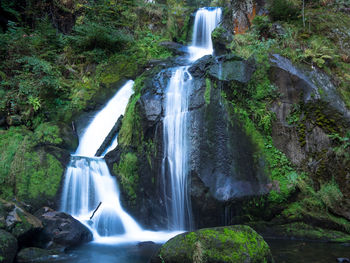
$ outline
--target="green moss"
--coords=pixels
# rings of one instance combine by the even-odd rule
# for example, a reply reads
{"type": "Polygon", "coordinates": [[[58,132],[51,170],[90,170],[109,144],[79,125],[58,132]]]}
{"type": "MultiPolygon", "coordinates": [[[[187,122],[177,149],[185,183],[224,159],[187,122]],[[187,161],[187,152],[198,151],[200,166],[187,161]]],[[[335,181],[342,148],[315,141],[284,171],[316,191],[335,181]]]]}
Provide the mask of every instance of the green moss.
{"type": "Polygon", "coordinates": [[[33,148],[38,142],[49,143],[60,143],[61,139],[57,135],[58,131],[56,126],[49,126],[44,125],[38,127],[38,131],[34,134],[21,128],[12,128],[8,131],[1,132],[1,140],[0,147],[5,153],[0,160],[0,164],[3,168],[0,173],[0,179],[2,180],[1,189],[1,197],[7,199],[15,195],[22,200],[28,201],[33,200],[40,202],[45,202],[44,198],[53,198],[57,193],[63,173],[63,168],[60,162],[53,156],[44,152],[43,150],[33,148]]]}
{"type": "Polygon", "coordinates": [[[266,243],[254,230],[247,226],[234,226],[228,227],[207,229],[203,229],[196,231],[179,235],[172,239],[162,246],[160,253],[165,262],[171,262],[173,258],[176,258],[176,262],[193,262],[194,257],[199,262],[247,262],[271,262],[271,256],[268,245],[266,243]]]}
{"type": "Polygon", "coordinates": [[[120,178],[120,183],[131,201],[135,202],[137,197],[136,194],[136,190],[138,186],[139,181],[138,170],[138,159],[135,153],[127,153],[123,155],[122,154],[119,164],[114,164],[113,169],[114,173],[118,174],[120,178]]]}
{"type": "Polygon", "coordinates": [[[120,131],[118,137],[118,143],[122,146],[139,146],[142,140],[143,135],[142,134],[142,130],[140,126],[140,117],[139,112],[136,106],[136,104],[139,99],[141,95],[142,94],[137,94],[132,96],[130,100],[125,113],[120,131]]]}
{"type": "Polygon", "coordinates": [[[39,144],[52,144],[57,145],[63,142],[62,137],[61,139],[60,134],[59,128],[58,126],[52,123],[41,123],[36,129],[34,133],[34,140],[39,144]]]}
{"type": "Polygon", "coordinates": [[[211,83],[210,79],[207,78],[206,81],[206,87],[204,95],[204,98],[207,105],[210,104],[211,90],[211,83]]]}

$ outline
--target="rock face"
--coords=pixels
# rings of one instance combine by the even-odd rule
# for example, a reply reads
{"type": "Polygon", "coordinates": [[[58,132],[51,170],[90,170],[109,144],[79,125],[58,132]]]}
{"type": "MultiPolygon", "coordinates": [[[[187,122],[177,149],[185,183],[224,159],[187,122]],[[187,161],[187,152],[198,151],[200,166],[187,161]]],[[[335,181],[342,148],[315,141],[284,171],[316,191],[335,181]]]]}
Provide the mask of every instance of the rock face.
{"type": "Polygon", "coordinates": [[[163,245],[158,253],[151,260],[152,263],[159,263],[163,262],[170,263],[174,263],[209,262],[213,263],[220,262],[244,263],[248,262],[261,263],[265,262],[269,263],[273,262],[272,256],[269,247],[262,237],[257,234],[253,229],[247,226],[239,225],[235,226],[202,229],[194,232],[188,232],[177,236],[171,239],[163,245]]]}
{"type": "Polygon", "coordinates": [[[43,222],[44,228],[41,234],[41,238],[49,247],[53,247],[57,246],[62,247],[69,247],[76,246],[83,243],[88,242],[92,240],[92,233],[83,225],[77,220],[71,216],[65,213],[55,211],[45,206],[34,214],[43,222]]]}
{"type": "Polygon", "coordinates": [[[15,237],[9,233],[5,231],[0,229],[0,262],[3,263],[11,263],[13,262],[17,252],[17,241],[15,237]]]}
{"type": "Polygon", "coordinates": [[[333,150],[334,144],[329,134],[343,134],[350,128],[350,112],[341,98],[338,94],[335,86],[327,75],[318,69],[311,69],[300,66],[295,66],[287,59],[279,55],[273,55],[271,59],[272,65],[270,72],[270,78],[277,88],[280,96],[272,106],[271,110],[276,113],[277,118],[272,127],[272,137],[275,145],[279,149],[290,159],[292,163],[307,172],[316,184],[322,184],[322,182],[335,180],[344,196],[342,201],[331,207],[332,213],[336,214],[350,220],[350,203],[348,199],[350,196],[349,177],[350,169],[350,163],[348,158],[343,158],[333,150]]]}
{"type": "MultiPolygon", "coordinates": [[[[247,61],[233,55],[227,55],[217,58],[222,66],[219,68],[215,59],[210,56],[206,56],[196,62],[189,70],[193,78],[192,89],[189,93],[189,111],[188,124],[190,137],[187,145],[191,145],[189,152],[189,173],[190,177],[192,206],[196,227],[224,225],[224,220],[219,215],[223,214],[225,203],[233,200],[260,195],[267,193],[266,185],[268,181],[264,171],[262,159],[257,162],[254,158],[255,147],[238,122],[234,121],[234,117],[227,106],[221,99],[221,84],[233,82],[238,84],[243,89],[255,71],[254,61],[247,61]]],[[[136,200],[129,198],[127,189],[121,183],[122,197],[126,208],[141,222],[148,227],[167,227],[167,218],[163,190],[170,181],[162,178],[163,146],[163,127],[165,92],[172,74],[172,69],[165,69],[148,77],[144,81],[140,97],[135,104],[132,136],[132,141],[127,145],[119,145],[116,150],[105,157],[111,169],[122,160],[124,155],[130,151],[137,155],[138,163],[138,183],[133,185],[133,190],[136,194],[136,200]]],[[[124,180],[116,173],[120,183],[124,180]]]]}

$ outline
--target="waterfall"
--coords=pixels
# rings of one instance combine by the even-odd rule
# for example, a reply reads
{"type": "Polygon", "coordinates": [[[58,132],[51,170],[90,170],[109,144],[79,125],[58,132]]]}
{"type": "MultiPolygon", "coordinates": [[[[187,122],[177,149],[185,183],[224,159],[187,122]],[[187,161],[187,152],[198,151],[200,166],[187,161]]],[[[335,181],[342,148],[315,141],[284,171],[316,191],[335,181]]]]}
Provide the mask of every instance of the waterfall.
{"type": "MultiPolygon", "coordinates": [[[[102,110],[97,113],[93,120],[89,123],[82,136],[75,154],[71,156],[71,159],[66,171],[61,203],[61,210],[70,214],[87,226],[92,231],[95,242],[110,243],[141,241],[151,241],[160,242],[168,239],[177,233],[144,231],[138,224],[122,207],[120,201],[120,192],[116,180],[111,175],[104,159],[100,157],[94,157],[94,155],[120,116],[124,113],[129,99],[133,92],[133,81],[128,81],[107,104],[102,110]],[[90,218],[101,201],[101,205],[97,210],[91,220],[90,218]]],[[[117,144],[116,137],[108,148],[106,152],[114,148],[117,144]]]]}
{"type": "MultiPolygon", "coordinates": [[[[128,81],[95,117],[88,125],[80,139],[79,145],[67,168],[64,181],[61,205],[61,210],[71,214],[87,226],[92,231],[95,242],[111,243],[141,241],[149,241],[162,242],[181,232],[155,232],[143,230],[139,224],[121,207],[119,190],[116,180],[111,175],[103,157],[95,157],[96,152],[104,142],[106,137],[111,131],[118,119],[124,112],[130,97],[133,93],[133,81],[128,81]],[[100,205],[93,216],[93,212],[100,205]]],[[[189,49],[190,53],[189,65],[172,69],[172,76],[167,87],[164,109],[165,109],[164,124],[164,155],[162,167],[162,174],[164,182],[170,182],[165,186],[166,206],[169,222],[169,229],[180,230],[190,229],[192,220],[190,198],[188,192],[188,154],[189,150],[188,133],[188,99],[192,86],[192,77],[188,71],[190,63],[204,55],[213,53],[211,38],[211,32],[219,22],[221,17],[221,8],[209,8],[207,9],[199,9],[196,14],[193,44],[189,49]]],[[[117,138],[114,138],[105,153],[117,147],[117,138]]]]}
{"type": "Polygon", "coordinates": [[[192,40],[192,44],[189,48],[190,55],[190,59],[192,62],[204,56],[213,54],[213,44],[211,38],[211,33],[218,25],[221,22],[222,12],[221,8],[201,8],[196,12],[193,33],[192,40]]]}
{"type": "Polygon", "coordinates": [[[167,202],[166,206],[169,219],[169,227],[172,229],[183,229],[190,228],[191,216],[191,211],[190,202],[187,189],[187,175],[188,171],[187,162],[187,146],[188,148],[187,135],[188,95],[191,85],[192,78],[188,71],[188,67],[180,67],[174,69],[167,90],[165,105],[165,113],[163,129],[164,139],[164,149],[165,155],[163,161],[163,176],[169,174],[170,183],[167,187],[171,189],[165,191],[170,193],[171,202],[167,202]]]}
{"type": "MultiPolygon", "coordinates": [[[[165,115],[163,120],[164,148],[164,154],[162,168],[162,176],[165,183],[164,187],[166,208],[169,222],[169,229],[183,230],[192,228],[192,218],[190,197],[188,191],[188,154],[189,150],[188,133],[189,128],[188,123],[188,99],[192,86],[192,77],[188,70],[189,66],[185,66],[172,69],[172,75],[167,88],[164,109],[165,107],[165,115]]],[[[190,59],[190,63],[200,58],[205,55],[209,55],[213,53],[213,45],[211,39],[211,34],[220,21],[221,17],[221,8],[201,8],[196,12],[192,46],[189,47],[190,59]]]]}

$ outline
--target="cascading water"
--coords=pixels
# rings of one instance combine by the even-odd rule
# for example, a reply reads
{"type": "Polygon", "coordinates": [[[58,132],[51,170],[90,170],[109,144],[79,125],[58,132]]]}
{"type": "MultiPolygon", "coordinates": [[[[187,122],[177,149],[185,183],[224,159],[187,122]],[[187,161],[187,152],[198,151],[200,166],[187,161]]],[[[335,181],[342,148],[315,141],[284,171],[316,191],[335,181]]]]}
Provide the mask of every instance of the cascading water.
{"type": "Polygon", "coordinates": [[[201,8],[196,12],[195,19],[193,34],[192,39],[192,44],[189,48],[190,54],[190,60],[193,61],[197,60],[205,55],[209,55],[213,54],[213,45],[211,37],[212,32],[218,25],[221,22],[222,12],[221,8],[201,8]]]}
{"type": "MultiPolygon", "coordinates": [[[[172,75],[167,88],[165,104],[164,129],[163,127],[164,139],[163,178],[164,182],[171,182],[165,184],[165,193],[166,205],[170,229],[184,230],[192,228],[192,218],[190,198],[188,192],[188,130],[188,99],[192,86],[192,77],[188,71],[189,66],[175,68],[172,71],[172,75]]],[[[211,33],[219,23],[221,19],[221,8],[201,8],[196,12],[192,46],[189,47],[190,59],[190,63],[202,57],[213,53],[213,45],[211,39],[211,33]]]]}
{"type": "MultiPolygon", "coordinates": [[[[111,175],[104,159],[99,157],[94,157],[96,152],[108,134],[119,117],[124,113],[129,99],[133,92],[133,81],[128,81],[95,117],[85,130],[75,154],[71,156],[71,160],[66,172],[62,197],[61,210],[70,214],[89,227],[93,234],[96,242],[111,243],[139,241],[163,241],[168,239],[178,233],[144,231],[133,218],[124,211],[120,203],[118,186],[115,180],[111,175]],[[101,206],[97,210],[95,215],[90,219],[94,211],[101,202],[101,206]]],[[[116,147],[116,137],[111,145],[116,147]]]]}
{"type": "Polygon", "coordinates": [[[187,188],[187,149],[188,145],[187,138],[187,129],[188,98],[187,94],[190,90],[192,78],[188,71],[188,67],[180,67],[174,69],[168,87],[165,104],[164,131],[164,149],[165,155],[163,161],[163,176],[169,173],[170,185],[165,186],[171,188],[165,192],[169,192],[171,201],[166,203],[167,212],[169,220],[169,227],[172,229],[182,229],[191,228],[191,208],[187,188]]]}

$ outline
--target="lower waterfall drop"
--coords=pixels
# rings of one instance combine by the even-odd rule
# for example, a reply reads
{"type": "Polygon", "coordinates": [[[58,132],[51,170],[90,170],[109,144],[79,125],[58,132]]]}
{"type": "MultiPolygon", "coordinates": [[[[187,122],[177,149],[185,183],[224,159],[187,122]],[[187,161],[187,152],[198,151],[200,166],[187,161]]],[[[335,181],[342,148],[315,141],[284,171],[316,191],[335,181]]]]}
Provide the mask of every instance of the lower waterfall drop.
{"type": "MultiPolygon", "coordinates": [[[[102,110],[98,112],[85,130],[75,154],[71,156],[70,162],[67,168],[63,189],[61,204],[61,210],[70,214],[89,228],[93,232],[94,242],[105,243],[120,243],[142,241],[147,241],[162,242],[167,240],[180,232],[159,232],[145,231],[139,225],[122,207],[120,201],[120,192],[116,180],[110,173],[106,163],[103,157],[95,157],[94,155],[111,129],[118,118],[124,113],[129,99],[133,93],[133,81],[128,81],[107,104],[102,110]]],[[[116,145],[115,141],[110,144],[116,145]]]]}

